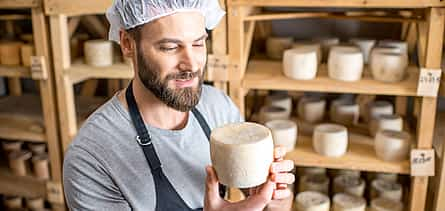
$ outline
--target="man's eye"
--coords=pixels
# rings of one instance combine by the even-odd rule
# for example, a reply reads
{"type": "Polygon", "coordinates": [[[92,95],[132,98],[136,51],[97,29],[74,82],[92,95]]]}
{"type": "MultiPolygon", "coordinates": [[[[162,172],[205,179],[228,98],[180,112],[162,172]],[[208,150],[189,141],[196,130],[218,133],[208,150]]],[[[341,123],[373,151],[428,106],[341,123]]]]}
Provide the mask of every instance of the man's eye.
{"type": "Polygon", "coordinates": [[[172,47],[168,48],[164,47],[160,47],[160,50],[165,51],[172,51],[176,49],[176,47],[172,47]]]}

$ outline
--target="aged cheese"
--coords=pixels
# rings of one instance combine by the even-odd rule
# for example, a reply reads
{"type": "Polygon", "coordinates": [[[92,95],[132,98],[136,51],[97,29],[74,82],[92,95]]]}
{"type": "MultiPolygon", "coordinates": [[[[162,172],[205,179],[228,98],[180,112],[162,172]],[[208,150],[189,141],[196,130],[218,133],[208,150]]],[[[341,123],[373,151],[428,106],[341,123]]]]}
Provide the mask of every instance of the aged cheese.
{"type": "Polygon", "coordinates": [[[376,198],[371,201],[371,210],[374,211],[402,211],[403,209],[403,205],[401,202],[388,199],[384,198],[376,198]]]}
{"type": "Polygon", "coordinates": [[[390,181],[380,179],[376,179],[371,182],[371,199],[379,198],[384,198],[396,201],[401,201],[403,194],[402,186],[398,183],[390,181]]]}
{"type": "Polygon", "coordinates": [[[298,103],[297,110],[299,118],[305,121],[310,123],[314,123],[322,121],[325,115],[326,103],[327,102],[323,99],[318,98],[314,97],[304,97],[300,99],[298,103]]]}
{"type": "Polygon", "coordinates": [[[285,148],[287,152],[288,152],[292,151],[295,147],[295,146],[297,139],[297,125],[294,121],[288,120],[271,120],[273,121],[266,122],[265,126],[266,126],[271,130],[273,138],[274,144],[276,146],[280,146],[285,148]]]}
{"type": "Polygon", "coordinates": [[[84,43],[84,50],[85,60],[86,64],[99,67],[110,66],[113,64],[113,46],[111,41],[103,40],[89,40],[84,43]]]}
{"type": "Polygon", "coordinates": [[[354,46],[336,46],[331,48],[329,55],[328,62],[328,74],[330,78],[343,81],[357,81],[361,79],[364,65],[363,56],[359,48],[354,46]]]}
{"type": "Polygon", "coordinates": [[[375,46],[376,42],[377,41],[372,39],[354,38],[356,39],[351,39],[350,42],[358,46],[362,52],[365,65],[366,64],[368,64],[369,59],[372,48],[375,46]]]}
{"type": "Polygon", "coordinates": [[[276,106],[265,106],[260,109],[260,121],[261,123],[265,123],[272,120],[289,119],[290,113],[285,108],[276,106]]]}
{"type": "Polygon", "coordinates": [[[360,108],[358,104],[350,100],[346,99],[337,99],[332,102],[330,109],[330,118],[333,122],[345,125],[352,125],[357,123],[360,115],[360,108]]]}
{"type": "Polygon", "coordinates": [[[334,193],[346,193],[357,196],[362,197],[364,193],[365,189],[365,181],[361,178],[359,176],[345,175],[341,175],[334,178],[334,193]]]}
{"type": "Polygon", "coordinates": [[[324,194],[318,192],[312,191],[306,191],[298,194],[295,199],[295,203],[296,211],[329,211],[330,207],[330,202],[329,197],[324,194]]]}
{"type": "Polygon", "coordinates": [[[363,198],[358,196],[342,193],[338,193],[334,195],[333,200],[333,211],[365,211],[366,209],[366,200],[363,198]]]}
{"type": "Polygon", "coordinates": [[[284,75],[290,78],[298,80],[310,80],[315,78],[316,76],[318,66],[317,55],[317,50],[313,48],[309,47],[298,47],[293,49],[285,50],[283,58],[283,69],[284,75]]]}
{"type": "Polygon", "coordinates": [[[332,157],[338,157],[343,155],[346,153],[348,145],[348,135],[347,128],[341,125],[333,124],[321,124],[316,126],[314,130],[313,139],[313,147],[316,152],[322,155],[332,157]]]}
{"type": "Polygon", "coordinates": [[[318,64],[321,64],[322,60],[322,48],[320,43],[313,41],[296,41],[298,42],[294,42],[293,47],[292,45],[293,48],[304,47],[315,49],[315,50],[317,53],[317,58],[318,64]]]}
{"type": "Polygon", "coordinates": [[[404,79],[406,75],[408,64],[408,58],[405,53],[385,52],[375,52],[373,56],[372,62],[370,64],[371,72],[374,79],[379,81],[386,82],[398,82],[404,79]]]}
{"type": "Polygon", "coordinates": [[[380,130],[377,134],[375,138],[375,145],[374,145],[377,157],[383,160],[388,161],[400,161],[408,159],[411,147],[411,137],[409,133],[401,131],[385,130],[380,130]]]}
{"type": "Polygon", "coordinates": [[[286,93],[279,92],[281,93],[272,94],[267,96],[266,100],[266,104],[270,106],[273,106],[285,108],[289,115],[291,115],[290,114],[292,110],[292,98],[286,93]]]}
{"type": "Polygon", "coordinates": [[[391,115],[394,113],[394,109],[393,104],[387,101],[372,101],[374,102],[370,102],[367,106],[368,107],[368,111],[367,115],[364,115],[365,121],[369,122],[373,119],[376,118],[381,115],[391,115]]]}
{"type": "Polygon", "coordinates": [[[329,194],[329,186],[330,182],[328,177],[326,175],[320,174],[314,174],[310,175],[305,175],[300,178],[299,185],[299,192],[310,191],[315,191],[326,194],[329,194]]]}
{"type": "Polygon", "coordinates": [[[378,131],[383,130],[387,130],[402,131],[403,127],[403,120],[401,116],[396,114],[394,115],[390,115],[384,114],[386,115],[381,115],[377,117],[372,120],[369,128],[370,130],[370,135],[375,136],[378,131]]]}
{"type": "Polygon", "coordinates": [[[233,123],[214,129],[211,134],[210,148],[212,164],[214,167],[221,183],[230,187],[245,188],[258,186],[266,181],[269,174],[270,166],[273,161],[273,142],[270,130],[266,127],[258,124],[245,122],[247,123],[233,123]]]}

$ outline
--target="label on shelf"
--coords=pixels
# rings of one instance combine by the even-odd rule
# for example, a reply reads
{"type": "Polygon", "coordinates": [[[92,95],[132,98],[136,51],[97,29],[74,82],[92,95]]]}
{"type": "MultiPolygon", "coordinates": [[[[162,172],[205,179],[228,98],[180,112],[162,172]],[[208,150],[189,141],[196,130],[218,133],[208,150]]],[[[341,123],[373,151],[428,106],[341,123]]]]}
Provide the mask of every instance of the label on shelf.
{"type": "Polygon", "coordinates": [[[435,69],[421,68],[419,78],[417,90],[417,95],[419,96],[432,97],[436,97],[438,94],[439,87],[440,83],[442,70],[440,69],[435,69]]]}
{"type": "Polygon", "coordinates": [[[411,176],[434,176],[435,172],[435,157],[434,149],[429,149],[425,150],[421,149],[412,149],[411,152],[410,161],[411,159],[411,176]]]}
{"type": "Polygon", "coordinates": [[[31,75],[33,79],[38,80],[46,80],[48,77],[47,69],[45,64],[45,60],[43,56],[32,56],[31,59],[31,75]]]}

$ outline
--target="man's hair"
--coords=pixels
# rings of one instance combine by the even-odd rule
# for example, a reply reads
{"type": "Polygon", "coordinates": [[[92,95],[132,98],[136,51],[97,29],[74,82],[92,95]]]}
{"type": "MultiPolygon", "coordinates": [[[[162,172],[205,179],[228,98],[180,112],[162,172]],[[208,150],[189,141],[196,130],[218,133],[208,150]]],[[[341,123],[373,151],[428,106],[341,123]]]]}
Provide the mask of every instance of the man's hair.
{"type": "Polygon", "coordinates": [[[141,38],[141,32],[142,26],[145,24],[141,24],[143,25],[140,25],[130,29],[127,29],[126,32],[138,43],[140,42],[141,38]]]}

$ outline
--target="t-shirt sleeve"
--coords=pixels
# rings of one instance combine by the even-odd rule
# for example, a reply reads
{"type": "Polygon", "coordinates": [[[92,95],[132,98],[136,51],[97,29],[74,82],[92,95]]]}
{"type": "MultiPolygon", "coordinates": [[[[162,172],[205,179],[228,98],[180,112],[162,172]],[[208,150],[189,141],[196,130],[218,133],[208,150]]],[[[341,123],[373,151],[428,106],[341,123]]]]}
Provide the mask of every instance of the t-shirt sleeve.
{"type": "Polygon", "coordinates": [[[98,161],[95,156],[80,147],[71,147],[67,152],[64,163],[63,170],[63,179],[65,196],[69,209],[74,211],[81,210],[105,210],[109,211],[120,210],[120,211],[131,210],[129,205],[107,172],[104,164],[98,161]]]}

